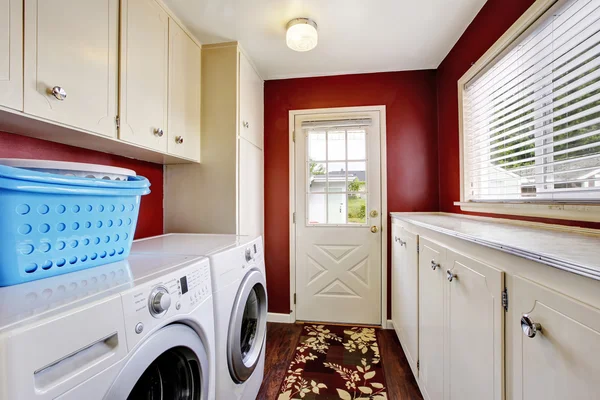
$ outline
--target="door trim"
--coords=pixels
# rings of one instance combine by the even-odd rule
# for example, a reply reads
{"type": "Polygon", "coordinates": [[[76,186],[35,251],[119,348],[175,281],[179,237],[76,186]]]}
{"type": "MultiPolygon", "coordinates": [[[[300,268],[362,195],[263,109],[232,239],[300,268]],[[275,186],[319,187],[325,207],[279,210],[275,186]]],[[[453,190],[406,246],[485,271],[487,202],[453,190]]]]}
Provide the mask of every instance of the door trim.
{"type": "Polygon", "coordinates": [[[288,136],[289,150],[289,201],[290,263],[290,323],[296,322],[296,306],[294,302],[294,297],[296,285],[296,234],[294,225],[293,216],[296,211],[295,196],[295,146],[293,138],[296,116],[302,116],[320,114],[332,114],[378,112],[380,117],[380,159],[381,215],[381,262],[382,266],[381,275],[381,326],[385,328],[388,320],[387,297],[388,278],[387,269],[388,262],[387,257],[388,226],[387,195],[386,120],[386,105],[372,106],[294,110],[289,110],[289,132],[288,136]]]}

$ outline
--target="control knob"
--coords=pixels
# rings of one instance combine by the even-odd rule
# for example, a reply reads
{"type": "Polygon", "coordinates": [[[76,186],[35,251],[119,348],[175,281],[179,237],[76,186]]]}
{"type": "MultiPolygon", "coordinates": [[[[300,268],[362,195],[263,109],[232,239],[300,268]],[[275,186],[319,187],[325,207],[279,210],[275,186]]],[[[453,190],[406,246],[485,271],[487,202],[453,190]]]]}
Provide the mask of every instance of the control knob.
{"type": "Polygon", "coordinates": [[[158,286],[154,288],[149,298],[149,308],[150,312],[153,316],[158,318],[165,314],[168,310],[171,304],[171,297],[167,289],[163,286],[158,286]]]}

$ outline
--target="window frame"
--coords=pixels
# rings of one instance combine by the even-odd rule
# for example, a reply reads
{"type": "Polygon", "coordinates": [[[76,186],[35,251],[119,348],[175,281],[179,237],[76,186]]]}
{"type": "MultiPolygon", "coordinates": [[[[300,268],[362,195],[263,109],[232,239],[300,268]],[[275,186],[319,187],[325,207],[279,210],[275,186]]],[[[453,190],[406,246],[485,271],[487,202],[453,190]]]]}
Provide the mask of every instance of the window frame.
{"type": "Polygon", "coordinates": [[[460,201],[455,202],[454,206],[460,206],[462,211],[496,214],[513,215],[532,217],[563,219],[596,222],[600,222],[600,203],[575,202],[571,201],[563,203],[559,201],[548,202],[534,201],[528,202],[524,200],[506,201],[469,201],[465,191],[465,147],[463,131],[464,127],[463,120],[463,94],[465,87],[470,81],[483,72],[503,53],[509,50],[525,31],[542,21],[541,17],[548,12],[564,4],[567,0],[537,0],[488,50],[458,81],[459,143],[460,179],[460,201]]]}

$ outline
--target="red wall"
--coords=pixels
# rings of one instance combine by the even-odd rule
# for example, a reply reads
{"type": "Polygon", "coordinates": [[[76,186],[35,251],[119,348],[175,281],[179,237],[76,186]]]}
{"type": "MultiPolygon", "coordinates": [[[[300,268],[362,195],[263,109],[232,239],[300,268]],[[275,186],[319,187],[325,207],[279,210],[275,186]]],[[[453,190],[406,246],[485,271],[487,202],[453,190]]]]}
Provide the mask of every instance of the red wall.
{"type": "MultiPolygon", "coordinates": [[[[535,0],[488,0],[476,17],[437,69],[438,129],[438,147],[443,150],[439,152],[439,181],[440,211],[461,213],[460,208],[452,204],[460,199],[460,182],[457,81],[504,33],[532,4],[535,0]]],[[[575,221],[556,220],[496,215],[476,214],[496,217],[517,219],[596,228],[600,228],[600,224],[575,221]]]]}
{"type": "Polygon", "coordinates": [[[151,194],[142,197],[142,199],[135,238],[139,238],[163,234],[163,169],[161,165],[140,161],[90,150],[83,149],[8,133],[0,132],[0,158],[46,159],[50,160],[80,162],[100,164],[132,169],[139,175],[146,177],[151,183],[151,194]]]}
{"type": "Polygon", "coordinates": [[[387,118],[387,159],[388,211],[434,211],[438,209],[438,171],[436,117],[436,71],[427,70],[282,80],[265,82],[265,237],[267,282],[269,289],[269,312],[289,313],[289,202],[289,114],[289,110],[377,105],[385,105],[387,118]]]}

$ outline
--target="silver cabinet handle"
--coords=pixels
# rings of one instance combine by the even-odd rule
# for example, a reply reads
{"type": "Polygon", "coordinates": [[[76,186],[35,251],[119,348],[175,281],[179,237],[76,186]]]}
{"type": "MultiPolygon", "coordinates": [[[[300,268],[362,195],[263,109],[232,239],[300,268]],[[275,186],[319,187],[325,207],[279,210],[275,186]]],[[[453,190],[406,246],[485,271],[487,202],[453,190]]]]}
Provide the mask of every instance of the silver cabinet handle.
{"type": "Polygon", "coordinates": [[[452,282],[456,277],[457,279],[457,275],[453,273],[452,272],[451,270],[447,270],[447,278],[449,282],[452,282]]]}
{"type": "Polygon", "coordinates": [[[400,244],[400,246],[405,246],[406,244],[406,242],[401,240],[399,237],[395,236],[394,239],[394,241],[400,244]]]}
{"type": "Polygon", "coordinates": [[[67,95],[66,91],[61,87],[60,86],[56,86],[52,88],[51,92],[54,97],[60,101],[64,101],[66,99],[67,95]]]}
{"type": "Polygon", "coordinates": [[[175,141],[178,144],[183,144],[184,140],[183,136],[176,136],[175,141]]]}
{"type": "Polygon", "coordinates": [[[441,264],[434,262],[436,261],[432,259],[431,262],[431,267],[433,271],[434,269],[434,271],[441,266],[439,265],[441,264]]]}
{"type": "Polygon", "coordinates": [[[542,327],[539,323],[535,323],[528,314],[524,314],[521,319],[521,327],[525,335],[530,338],[534,338],[538,332],[542,332],[542,327]]]}
{"type": "Polygon", "coordinates": [[[158,137],[162,137],[164,135],[164,131],[163,130],[159,128],[155,128],[154,133],[154,135],[158,137]]]}
{"type": "Polygon", "coordinates": [[[245,121],[243,121],[243,127],[248,128],[249,128],[249,122],[245,121]]]}

